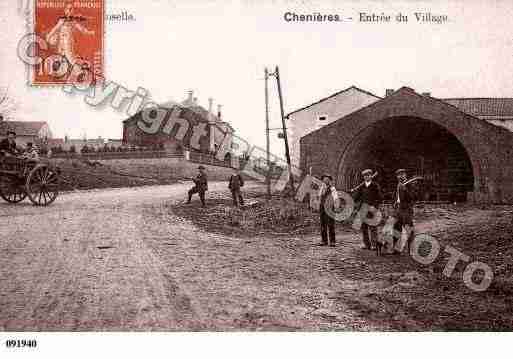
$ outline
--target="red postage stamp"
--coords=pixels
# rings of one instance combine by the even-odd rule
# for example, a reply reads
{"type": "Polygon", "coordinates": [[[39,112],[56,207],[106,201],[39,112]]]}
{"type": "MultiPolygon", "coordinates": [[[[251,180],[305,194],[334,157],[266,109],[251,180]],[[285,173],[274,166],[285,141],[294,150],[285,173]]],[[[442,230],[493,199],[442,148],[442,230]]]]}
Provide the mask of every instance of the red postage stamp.
{"type": "Polygon", "coordinates": [[[57,85],[74,84],[82,82],[94,83],[104,78],[104,0],[34,0],[34,32],[42,42],[34,50],[41,62],[35,66],[32,72],[32,85],[57,85]]]}

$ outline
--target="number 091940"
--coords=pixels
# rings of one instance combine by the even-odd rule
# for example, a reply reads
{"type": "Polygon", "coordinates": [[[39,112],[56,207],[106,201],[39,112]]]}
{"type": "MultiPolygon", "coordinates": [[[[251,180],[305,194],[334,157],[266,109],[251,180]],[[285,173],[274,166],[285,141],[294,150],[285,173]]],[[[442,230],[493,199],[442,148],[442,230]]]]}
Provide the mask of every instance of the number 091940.
{"type": "Polygon", "coordinates": [[[20,340],[13,339],[9,340],[6,340],[5,344],[7,348],[33,348],[37,347],[37,342],[35,339],[29,340],[20,340]]]}

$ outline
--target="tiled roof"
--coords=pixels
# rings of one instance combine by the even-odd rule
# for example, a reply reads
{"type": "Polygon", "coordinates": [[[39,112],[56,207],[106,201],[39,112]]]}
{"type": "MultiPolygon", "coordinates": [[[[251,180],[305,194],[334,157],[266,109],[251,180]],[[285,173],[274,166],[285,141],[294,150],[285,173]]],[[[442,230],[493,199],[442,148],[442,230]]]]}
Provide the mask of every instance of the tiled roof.
{"type": "Polygon", "coordinates": [[[14,131],[19,136],[37,136],[39,132],[47,123],[38,121],[0,121],[0,135],[5,136],[8,131],[14,131]]]}
{"type": "MultiPolygon", "coordinates": [[[[177,104],[174,102],[167,102],[158,105],[159,108],[170,109],[174,107],[179,107],[183,109],[188,109],[194,112],[200,116],[202,120],[207,121],[208,121],[209,117],[209,113],[208,110],[203,107],[199,105],[185,106],[181,104],[177,104]]],[[[216,122],[222,122],[217,115],[213,115],[212,120],[216,122]]],[[[131,122],[135,117],[133,116],[129,118],[122,121],[123,123],[127,122],[131,122]]]]}
{"type": "MultiPolygon", "coordinates": [[[[180,104],[173,101],[171,101],[164,103],[159,104],[160,107],[168,108],[172,108],[176,106],[179,107],[183,108],[187,108],[198,114],[202,116],[202,118],[207,119],[209,118],[209,111],[202,106],[197,104],[189,104],[187,100],[180,104]]],[[[215,114],[211,117],[214,121],[218,122],[221,120],[215,114]]]]}
{"type": "Polygon", "coordinates": [[[513,117],[513,98],[450,98],[448,99],[441,99],[441,100],[454,106],[464,112],[472,115],[478,117],[492,116],[495,117],[513,117]]]}

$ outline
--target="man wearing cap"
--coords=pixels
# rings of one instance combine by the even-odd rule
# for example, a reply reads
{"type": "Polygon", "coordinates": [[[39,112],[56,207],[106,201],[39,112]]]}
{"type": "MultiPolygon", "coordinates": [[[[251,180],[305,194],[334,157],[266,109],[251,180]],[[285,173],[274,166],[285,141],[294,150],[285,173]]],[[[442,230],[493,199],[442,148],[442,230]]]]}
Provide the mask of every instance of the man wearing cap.
{"type": "Polygon", "coordinates": [[[377,234],[377,224],[368,224],[373,218],[374,209],[378,209],[382,202],[382,194],[380,186],[375,182],[373,180],[373,171],[370,169],[366,169],[362,171],[364,182],[356,189],[354,198],[355,202],[361,203],[359,214],[363,217],[361,227],[364,249],[370,250],[377,246],[378,237],[377,234]]]}
{"type": "Polygon", "coordinates": [[[3,139],[0,143],[0,156],[16,156],[19,152],[17,148],[15,139],[17,134],[13,131],[8,131],[7,134],[7,138],[3,139]]]}
{"type": "Polygon", "coordinates": [[[395,211],[394,216],[396,220],[394,227],[393,239],[394,245],[394,253],[398,254],[402,251],[403,245],[397,246],[397,243],[401,238],[403,228],[406,230],[408,246],[412,241],[414,236],[413,227],[413,215],[414,213],[413,208],[415,200],[415,193],[410,184],[405,184],[407,177],[405,169],[398,169],[396,172],[398,183],[395,195],[394,207],[395,211]]]}
{"type": "Polygon", "coordinates": [[[329,245],[333,247],[336,243],[335,234],[335,226],[334,211],[339,205],[339,201],[338,194],[335,187],[332,184],[333,179],[331,175],[325,174],[320,178],[323,183],[320,190],[320,214],[321,236],[321,241],[320,246],[324,246],[328,245],[328,238],[329,240],[329,245]]]}
{"type": "Polygon", "coordinates": [[[195,185],[195,186],[191,188],[188,192],[188,199],[187,204],[191,203],[191,199],[193,194],[198,193],[199,196],[203,207],[205,207],[205,193],[208,189],[208,182],[207,177],[205,173],[205,167],[201,165],[198,168],[199,173],[196,177],[192,179],[194,181],[195,185]]]}

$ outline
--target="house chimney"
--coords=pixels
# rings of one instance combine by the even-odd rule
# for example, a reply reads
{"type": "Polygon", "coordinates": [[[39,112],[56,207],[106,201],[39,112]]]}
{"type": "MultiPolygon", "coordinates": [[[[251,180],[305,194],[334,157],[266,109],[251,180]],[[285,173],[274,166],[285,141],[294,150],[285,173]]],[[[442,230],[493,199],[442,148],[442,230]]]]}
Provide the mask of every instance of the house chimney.
{"type": "Polygon", "coordinates": [[[429,92],[424,92],[423,91],[422,96],[428,97],[431,97],[431,93],[429,92]]]}
{"type": "Polygon", "coordinates": [[[209,108],[208,106],[209,120],[210,120],[213,115],[213,98],[209,97],[211,98],[208,98],[209,108]]]}
{"type": "Polygon", "coordinates": [[[193,96],[194,92],[193,90],[189,90],[188,92],[188,96],[187,100],[186,100],[189,105],[193,103],[193,96]]]}
{"type": "Polygon", "coordinates": [[[394,89],[386,89],[385,97],[387,97],[391,95],[394,91],[394,89]]]}
{"type": "Polygon", "coordinates": [[[221,113],[222,105],[220,104],[218,104],[218,110],[217,117],[221,120],[222,115],[221,113]]]}
{"type": "Polygon", "coordinates": [[[209,131],[210,137],[209,136],[210,143],[209,141],[210,150],[213,154],[216,150],[215,135],[216,132],[214,127],[215,123],[213,111],[213,98],[209,97],[208,100],[209,105],[208,110],[209,131]]]}

